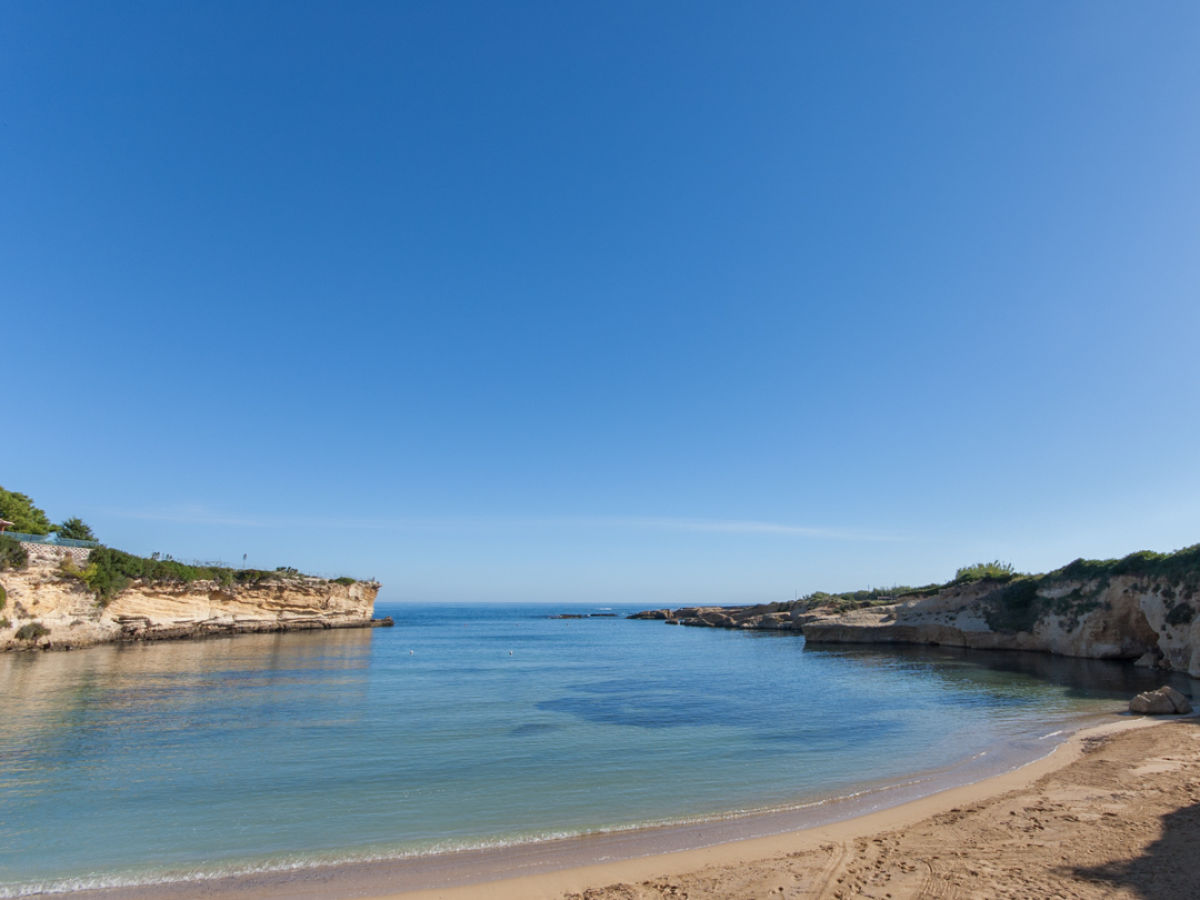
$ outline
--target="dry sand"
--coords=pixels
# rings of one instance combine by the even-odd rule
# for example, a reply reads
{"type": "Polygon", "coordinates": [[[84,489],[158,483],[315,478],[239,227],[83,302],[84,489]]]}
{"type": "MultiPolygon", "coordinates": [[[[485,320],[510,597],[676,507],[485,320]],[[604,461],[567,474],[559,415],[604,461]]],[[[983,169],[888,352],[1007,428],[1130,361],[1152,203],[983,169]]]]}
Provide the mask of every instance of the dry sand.
{"type": "Polygon", "coordinates": [[[885,898],[948,897],[981,898],[1200,898],[1200,720],[1189,718],[1163,722],[1132,718],[1081,733],[1048,757],[1012,773],[836,825],[701,850],[614,863],[468,887],[397,894],[405,900],[535,900],[646,900],[662,898],[761,900],[768,898],[885,898]]]}

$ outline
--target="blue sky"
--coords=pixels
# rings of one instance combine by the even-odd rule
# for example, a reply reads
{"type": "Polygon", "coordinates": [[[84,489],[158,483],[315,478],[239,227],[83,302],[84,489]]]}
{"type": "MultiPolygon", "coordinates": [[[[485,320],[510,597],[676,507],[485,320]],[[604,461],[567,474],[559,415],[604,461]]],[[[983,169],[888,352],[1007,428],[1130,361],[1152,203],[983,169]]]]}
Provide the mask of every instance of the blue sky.
{"type": "Polygon", "coordinates": [[[1025,570],[1200,541],[1200,53],[1200,8],[1191,3],[176,3],[0,3],[0,323],[8,414],[0,448],[0,485],[32,494],[55,520],[82,515],[108,543],[131,551],[381,578],[384,600],[615,600],[653,604],[785,600],[800,592],[943,580],[962,564],[1000,557],[1025,570]]]}

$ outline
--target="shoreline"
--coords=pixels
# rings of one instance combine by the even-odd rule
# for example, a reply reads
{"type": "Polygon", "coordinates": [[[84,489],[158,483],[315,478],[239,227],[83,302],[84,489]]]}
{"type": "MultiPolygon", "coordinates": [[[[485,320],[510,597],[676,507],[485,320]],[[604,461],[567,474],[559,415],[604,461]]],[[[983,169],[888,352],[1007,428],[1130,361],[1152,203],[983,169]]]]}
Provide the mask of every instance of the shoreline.
{"type": "Polygon", "coordinates": [[[386,616],[352,621],[339,621],[287,620],[272,622],[253,621],[244,623],[220,624],[197,628],[188,626],[87,641],[52,640],[24,645],[10,644],[0,647],[0,653],[30,654],[81,651],[101,647],[208,640],[249,635],[306,633],[335,630],[389,628],[395,625],[393,617],[386,616]]]}
{"type": "MultiPolygon", "coordinates": [[[[340,898],[347,897],[404,898],[408,900],[474,900],[478,898],[560,898],[566,894],[615,882],[640,881],[667,872],[686,872],[716,865],[743,866],[746,861],[801,852],[914,823],[954,807],[974,803],[1023,787],[1078,760],[1090,742],[1160,724],[1160,720],[1111,714],[1100,724],[1081,722],[1045,753],[1002,770],[928,790],[937,773],[918,773],[901,784],[882,785],[827,805],[826,800],[784,809],[694,823],[639,828],[477,850],[306,866],[209,878],[62,892],[65,896],[111,900],[138,900],[149,897],[251,897],[257,900],[280,897],[340,898]],[[881,804],[880,797],[896,790],[881,804]]],[[[973,761],[967,760],[955,768],[960,777],[973,761]]]]}

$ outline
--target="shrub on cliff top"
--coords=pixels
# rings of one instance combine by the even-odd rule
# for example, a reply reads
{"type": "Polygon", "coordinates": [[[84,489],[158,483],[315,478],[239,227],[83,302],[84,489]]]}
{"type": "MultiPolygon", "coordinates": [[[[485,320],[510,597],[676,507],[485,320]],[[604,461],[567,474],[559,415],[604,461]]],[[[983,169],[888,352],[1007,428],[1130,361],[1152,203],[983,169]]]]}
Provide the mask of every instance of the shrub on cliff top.
{"type": "Polygon", "coordinates": [[[107,547],[100,547],[91,551],[87,564],[83,569],[73,570],[69,567],[61,568],[63,574],[79,578],[94,592],[102,605],[106,605],[134,580],[187,584],[195,581],[212,580],[225,587],[234,585],[251,586],[277,579],[288,573],[251,569],[231,569],[226,567],[189,565],[170,558],[163,559],[140,557],[107,547]]]}
{"type": "Polygon", "coordinates": [[[968,582],[986,579],[1005,580],[1010,580],[1016,576],[1015,569],[1011,563],[996,560],[991,562],[981,562],[973,565],[960,568],[956,571],[954,582],[968,582]]]}
{"type": "Polygon", "coordinates": [[[1180,584],[1186,587],[1200,585],[1200,543],[1169,553],[1159,553],[1152,551],[1139,551],[1118,559],[1094,560],[1076,559],[1060,569],[1051,572],[1050,576],[1083,580],[1108,578],[1114,576],[1131,576],[1180,584]]]}
{"type": "Polygon", "coordinates": [[[1044,612],[1044,600],[1036,594],[1040,578],[1020,578],[992,592],[984,598],[985,607],[984,614],[989,628],[996,632],[1013,633],[1031,630],[1044,612]]]}
{"type": "Polygon", "coordinates": [[[21,569],[28,563],[28,553],[18,540],[0,534],[0,571],[7,569],[21,569]]]}
{"type": "Polygon", "coordinates": [[[39,622],[32,622],[23,626],[15,632],[14,636],[17,640],[30,641],[36,640],[49,634],[49,629],[39,622]]]}
{"type": "Polygon", "coordinates": [[[1192,621],[1195,616],[1195,610],[1188,602],[1180,602],[1172,608],[1165,618],[1166,624],[1174,626],[1188,624],[1192,621]]]}
{"type": "Polygon", "coordinates": [[[231,583],[235,574],[232,570],[206,566],[193,566],[170,559],[160,559],[140,557],[107,547],[100,547],[91,551],[86,567],[79,571],[78,576],[98,597],[102,604],[106,604],[129,585],[131,581],[140,579],[150,581],[186,584],[199,580],[214,580],[226,585],[231,583]]]}
{"type": "Polygon", "coordinates": [[[254,585],[264,581],[272,580],[279,577],[277,573],[263,570],[251,569],[240,569],[232,572],[233,580],[242,585],[254,585]]]}

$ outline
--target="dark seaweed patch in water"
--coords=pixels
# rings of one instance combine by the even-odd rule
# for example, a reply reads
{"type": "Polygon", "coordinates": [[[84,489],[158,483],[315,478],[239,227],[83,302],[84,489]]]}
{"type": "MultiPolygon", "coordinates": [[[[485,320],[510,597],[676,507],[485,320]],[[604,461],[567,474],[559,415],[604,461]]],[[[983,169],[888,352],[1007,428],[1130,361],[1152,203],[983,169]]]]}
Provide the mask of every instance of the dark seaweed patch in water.
{"type": "MultiPolygon", "coordinates": [[[[730,685],[722,689],[681,692],[679,685],[668,677],[653,685],[648,679],[618,678],[593,683],[569,685],[569,696],[543,701],[537,704],[539,710],[567,714],[591,723],[653,729],[704,726],[715,726],[744,729],[766,741],[791,741],[822,740],[812,718],[804,725],[789,727],[778,719],[789,702],[775,693],[730,685]],[[773,719],[785,727],[762,728],[773,719]]],[[[824,708],[835,702],[827,697],[813,700],[817,708],[824,708]]],[[[864,729],[876,729],[873,715],[862,719],[864,729]]],[[[881,718],[877,734],[887,733],[893,728],[881,718]]],[[[831,721],[840,721],[830,707],[831,721]]]]}
{"type": "Polygon", "coordinates": [[[835,752],[861,747],[905,730],[904,723],[893,718],[863,716],[857,719],[854,731],[849,731],[843,726],[824,726],[813,723],[794,728],[759,732],[754,739],[762,744],[786,744],[821,753],[835,752]]]}
{"type": "Polygon", "coordinates": [[[667,691],[672,690],[672,686],[666,681],[659,679],[657,688],[654,677],[649,676],[645,678],[632,678],[608,679],[601,681],[577,683],[569,685],[567,689],[592,694],[613,694],[622,695],[643,693],[648,690],[657,689],[667,691]]]}
{"type": "Polygon", "coordinates": [[[784,744],[824,752],[835,752],[884,739],[905,729],[905,723],[892,717],[862,713],[853,732],[848,732],[842,724],[823,725],[820,720],[810,719],[791,727],[763,728],[764,712],[760,704],[746,698],[736,702],[709,695],[699,704],[681,702],[678,693],[665,693],[659,696],[584,696],[563,697],[538,703],[539,709],[571,715],[591,723],[653,729],[705,726],[719,726],[744,729],[752,733],[754,741],[766,745],[784,744]]]}
{"type": "Polygon", "coordinates": [[[514,736],[520,736],[537,735],[560,728],[559,725],[551,723],[527,723],[513,728],[510,733],[514,736]]]}
{"type": "Polygon", "coordinates": [[[710,708],[704,720],[700,720],[693,709],[681,707],[676,697],[664,698],[641,697],[635,702],[621,696],[559,698],[538,703],[538,709],[569,714],[593,723],[650,728],[681,727],[702,724],[724,723],[719,709],[710,708]]]}
{"type": "Polygon", "coordinates": [[[589,722],[647,728],[666,728],[705,725],[718,725],[734,727],[753,727],[761,722],[752,708],[711,696],[705,698],[701,705],[682,701],[677,691],[650,696],[643,691],[632,698],[622,694],[614,695],[565,697],[538,703],[539,709],[570,714],[589,722]]]}

